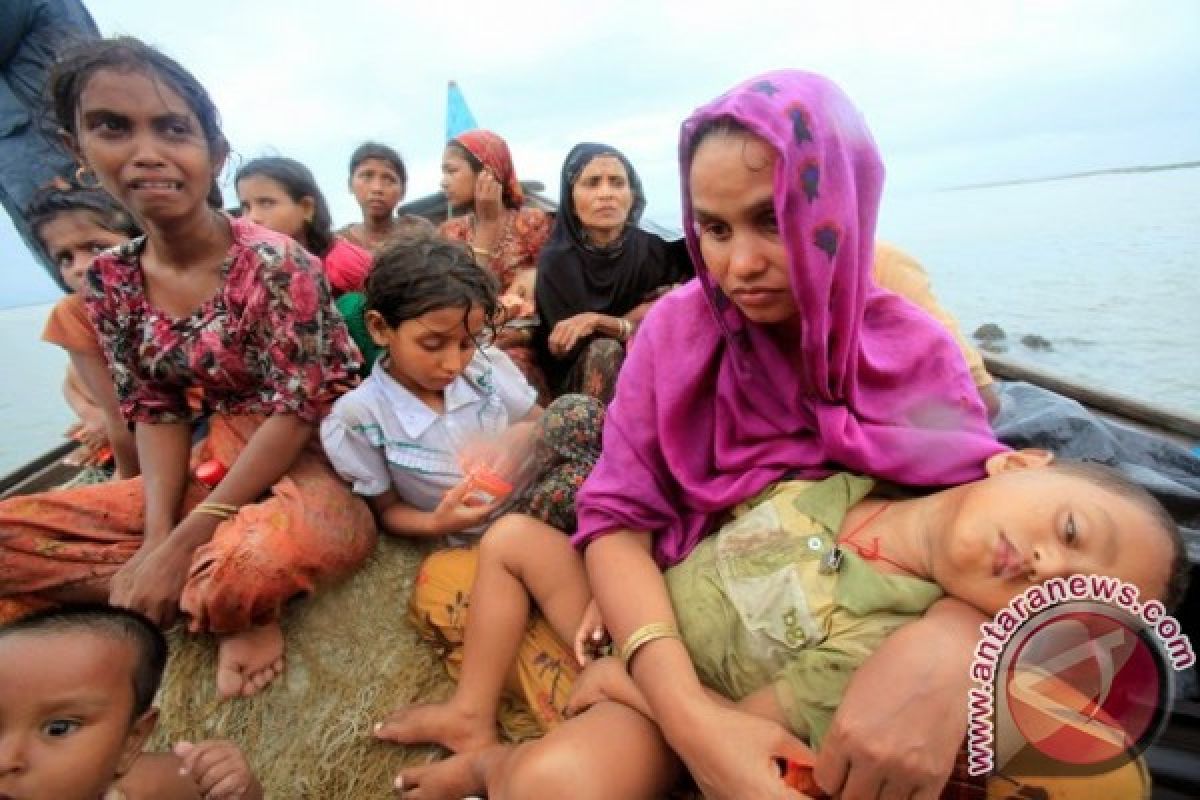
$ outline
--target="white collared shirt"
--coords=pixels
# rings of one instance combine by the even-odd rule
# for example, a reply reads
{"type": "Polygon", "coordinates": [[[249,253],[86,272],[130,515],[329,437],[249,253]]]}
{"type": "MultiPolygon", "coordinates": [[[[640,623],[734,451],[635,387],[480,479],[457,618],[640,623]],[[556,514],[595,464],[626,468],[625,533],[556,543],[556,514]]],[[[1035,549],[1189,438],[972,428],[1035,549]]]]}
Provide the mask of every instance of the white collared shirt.
{"type": "Polygon", "coordinates": [[[465,370],[444,390],[445,412],[440,415],[394,379],[386,370],[387,354],[378,360],[368,378],[358,387],[339,398],[320,426],[321,442],[335,470],[362,496],[378,496],[392,486],[404,502],[422,511],[433,511],[447,491],[464,479],[456,454],[465,437],[495,435],[528,415],[536,403],[536,392],[505,353],[495,348],[478,349],[465,370]]]}

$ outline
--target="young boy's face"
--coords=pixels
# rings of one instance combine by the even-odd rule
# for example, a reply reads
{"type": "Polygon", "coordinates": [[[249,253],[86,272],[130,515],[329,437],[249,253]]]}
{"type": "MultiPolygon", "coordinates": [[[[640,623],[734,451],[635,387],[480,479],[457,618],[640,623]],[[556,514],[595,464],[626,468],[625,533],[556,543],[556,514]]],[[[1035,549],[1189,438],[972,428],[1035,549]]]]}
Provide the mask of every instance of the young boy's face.
{"type": "Polygon", "coordinates": [[[1052,578],[1077,574],[1113,576],[1138,587],[1142,599],[1162,597],[1173,555],[1172,543],[1151,514],[1135,501],[1077,475],[1044,466],[1003,470],[984,480],[948,492],[949,508],[931,539],[933,578],[950,594],[988,613],[995,613],[1026,588],[1052,578]]]}
{"type": "Polygon", "coordinates": [[[365,217],[380,218],[389,216],[404,196],[405,187],[393,165],[387,161],[377,158],[366,158],[355,169],[350,178],[350,187],[365,217]]]}
{"type": "Polygon", "coordinates": [[[137,756],[155,721],[151,710],[136,721],[131,719],[136,651],[130,643],[85,632],[36,632],[0,636],[0,800],[97,800],[137,756]]]}
{"type": "Polygon", "coordinates": [[[59,213],[38,227],[37,233],[44,247],[59,269],[64,282],[71,291],[77,292],[81,289],[85,274],[95,258],[100,252],[128,241],[128,237],[102,227],[91,213],[83,210],[59,213]]]}

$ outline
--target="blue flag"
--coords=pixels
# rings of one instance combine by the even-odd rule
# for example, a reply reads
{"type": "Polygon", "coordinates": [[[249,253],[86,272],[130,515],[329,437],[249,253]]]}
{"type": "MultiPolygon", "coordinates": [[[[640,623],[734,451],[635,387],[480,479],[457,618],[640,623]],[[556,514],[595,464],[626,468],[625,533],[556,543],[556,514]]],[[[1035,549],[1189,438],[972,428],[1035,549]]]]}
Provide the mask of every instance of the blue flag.
{"type": "Polygon", "coordinates": [[[456,82],[451,80],[448,84],[446,126],[446,141],[450,140],[462,133],[479,127],[473,115],[467,105],[464,97],[456,82]]]}

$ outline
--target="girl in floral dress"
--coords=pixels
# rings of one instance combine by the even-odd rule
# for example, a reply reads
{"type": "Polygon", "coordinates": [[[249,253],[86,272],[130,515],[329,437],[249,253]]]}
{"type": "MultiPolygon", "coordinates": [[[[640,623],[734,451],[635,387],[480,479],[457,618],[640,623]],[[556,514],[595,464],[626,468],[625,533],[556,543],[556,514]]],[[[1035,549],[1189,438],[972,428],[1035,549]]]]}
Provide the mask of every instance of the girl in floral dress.
{"type": "Polygon", "coordinates": [[[215,181],[229,151],[213,104],[204,88],[178,63],[135,39],[124,37],[85,43],[56,67],[50,88],[55,112],[81,163],[136,219],[147,235],[98,258],[87,277],[86,306],[113,373],[122,414],[134,430],[143,477],[13,499],[0,503],[0,595],[45,602],[104,601],[138,610],[163,626],[183,614],[192,632],[218,635],[217,688],[222,697],[254,694],[279,675],[283,667],[282,609],[287,600],[354,571],[374,548],[375,530],[369,511],[333,473],[313,436],[317,422],[357,365],[358,355],[336,311],[318,261],[285,236],[223,214],[215,181]],[[187,390],[199,386],[211,415],[209,435],[192,454],[187,390]]]}

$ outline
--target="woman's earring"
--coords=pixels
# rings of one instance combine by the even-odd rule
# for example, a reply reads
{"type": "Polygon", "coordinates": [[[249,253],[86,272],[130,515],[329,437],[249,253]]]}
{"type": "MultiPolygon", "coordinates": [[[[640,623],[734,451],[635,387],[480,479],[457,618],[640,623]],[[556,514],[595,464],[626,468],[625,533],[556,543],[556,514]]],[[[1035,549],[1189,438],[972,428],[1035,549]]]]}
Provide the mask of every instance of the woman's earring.
{"type": "Polygon", "coordinates": [[[100,183],[94,172],[88,166],[80,165],[75,173],[75,179],[78,186],[85,189],[96,189],[100,188],[100,183]]]}

